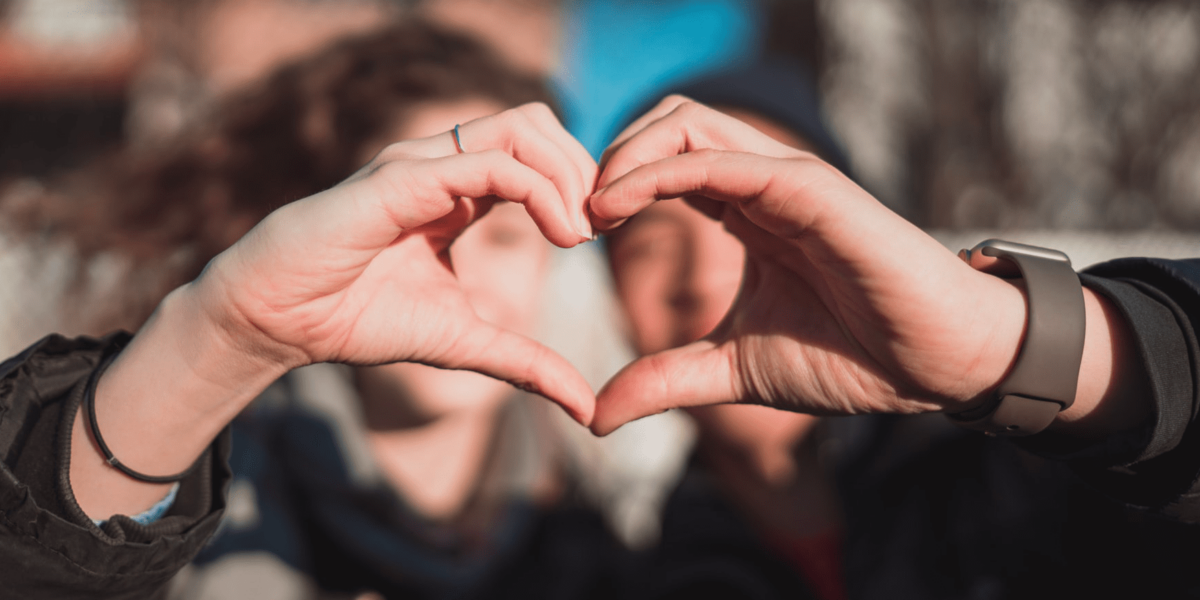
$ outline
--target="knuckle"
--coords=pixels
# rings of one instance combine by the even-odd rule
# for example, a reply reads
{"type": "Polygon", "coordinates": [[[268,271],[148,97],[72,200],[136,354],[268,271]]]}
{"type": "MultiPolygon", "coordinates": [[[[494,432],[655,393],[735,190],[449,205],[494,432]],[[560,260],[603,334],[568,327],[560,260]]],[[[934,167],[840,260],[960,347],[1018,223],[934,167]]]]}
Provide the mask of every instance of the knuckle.
{"type": "Polygon", "coordinates": [[[507,161],[511,158],[505,151],[498,149],[489,149],[484,151],[476,153],[476,154],[486,167],[494,168],[507,161]]]}
{"type": "Polygon", "coordinates": [[[804,151],[788,160],[793,163],[795,172],[806,174],[809,177],[832,177],[841,173],[837,169],[816,155],[810,152],[804,151]]]}
{"type": "Polygon", "coordinates": [[[497,118],[505,129],[527,125],[530,121],[529,117],[522,111],[523,106],[507,110],[497,116],[497,118]]]}
{"type": "Polygon", "coordinates": [[[557,118],[554,112],[549,105],[544,102],[537,101],[525,104],[519,107],[519,109],[530,115],[543,118],[557,118]]]}
{"type": "Polygon", "coordinates": [[[407,190],[412,188],[412,176],[411,169],[406,165],[404,161],[386,161],[377,165],[367,176],[370,179],[383,184],[393,191],[407,190]]]}
{"type": "Polygon", "coordinates": [[[725,152],[720,150],[709,148],[703,148],[691,152],[691,154],[697,158],[708,161],[713,161],[718,160],[724,156],[725,152]]]}
{"type": "Polygon", "coordinates": [[[379,162],[373,170],[372,175],[376,177],[388,179],[393,178],[406,171],[402,162],[397,160],[385,160],[379,162]]]}
{"type": "Polygon", "coordinates": [[[680,96],[684,100],[675,107],[673,112],[684,118],[691,119],[711,111],[708,107],[700,103],[684,97],[680,96]]]}
{"type": "Polygon", "coordinates": [[[388,164],[413,158],[418,155],[414,153],[411,145],[406,142],[395,142],[386,146],[375,155],[364,167],[372,172],[388,164]]]}
{"type": "Polygon", "coordinates": [[[660,103],[662,105],[676,107],[683,104],[692,103],[696,102],[689,97],[681,94],[672,94],[665,97],[660,103]]]}
{"type": "Polygon", "coordinates": [[[391,143],[384,147],[376,156],[373,160],[373,162],[389,162],[395,160],[404,154],[403,143],[391,143]]]}

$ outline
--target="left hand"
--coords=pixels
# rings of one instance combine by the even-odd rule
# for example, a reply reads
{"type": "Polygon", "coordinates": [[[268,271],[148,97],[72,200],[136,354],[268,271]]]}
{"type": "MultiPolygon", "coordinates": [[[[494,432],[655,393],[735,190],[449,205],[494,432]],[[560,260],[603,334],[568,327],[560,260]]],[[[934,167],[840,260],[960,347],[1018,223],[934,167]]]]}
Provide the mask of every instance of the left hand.
{"type": "MultiPolygon", "coordinates": [[[[547,240],[565,248],[591,238],[582,207],[592,189],[597,166],[544,106],[535,103],[476,120],[460,127],[471,152],[458,154],[450,133],[391,145],[365,167],[335,187],[277,209],[230,248],[213,259],[198,278],[170,293],[97,383],[95,404],[98,421],[111,451],[132,469],[155,476],[184,471],[253,398],[288,370],[319,361],[371,365],[402,361],[476,371],[536,392],[560,404],[576,421],[589,422],[595,399],[586,381],[567,360],[533,340],[482,320],[473,309],[450,263],[448,249],[455,238],[500,199],[521,203],[547,240]]],[[[136,514],[162,497],[164,486],[132,480],[109,466],[77,416],[72,445],[70,481],[77,501],[87,514],[101,519],[117,513],[136,514]]]]}
{"type": "Polygon", "coordinates": [[[1015,357],[1024,328],[1025,306],[1021,291],[1011,283],[974,271],[926,234],[887,209],[850,180],[809,153],[778,143],[742,122],[683,98],[673,96],[630,126],[604,155],[598,191],[589,203],[597,229],[612,227],[658,199],[687,197],[692,204],[717,217],[746,247],[747,259],[742,289],[725,319],[703,341],[638,359],[615,376],[598,395],[593,430],[605,434],[626,421],[675,407],[744,402],[815,414],[903,413],[970,409],[1001,381],[1015,357]]]}
{"type": "Polygon", "coordinates": [[[280,208],[210,264],[202,276],[185,288],[202,314],[213,315],[235,347],[252,349],[246,355],[273,357],[283,370],[317,362],[371,365],[403,361],[477,371],[543,394],[563,405],[575,418],[586,422],[590,415],[590,392],[567,361],[536,342],[481,320],[472,308],[450,263],[449,248],[454,240],[497,201],[520,202],[548,240],[566,248],[591,238],[582,207],[592,188],[597,167],[544,106],[535,103],[461,125],[471,153],[457,154],[450,133],[390,145],[350,179],[331,189],[280,208]]]}

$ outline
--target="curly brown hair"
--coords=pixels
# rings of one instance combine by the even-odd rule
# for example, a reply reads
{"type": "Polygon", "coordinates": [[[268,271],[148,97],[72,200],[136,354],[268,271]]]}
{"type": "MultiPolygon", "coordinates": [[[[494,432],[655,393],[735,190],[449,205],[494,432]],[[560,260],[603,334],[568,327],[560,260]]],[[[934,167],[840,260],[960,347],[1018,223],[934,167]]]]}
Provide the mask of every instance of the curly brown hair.
{"type": "Polygon", "coordinates": [[[34,199],[0,201],[0,219],[18,239],[71,243],[79,257],[71,311],[79,318],[81,297],[90,296],[86,282],[89,263],[98,256],[113,255],[125,263],[118,293],[79,325],[86,331],[138,326],[169,290],[196,277],[210,259],[233,243],[275,208],[332,186],[355,172],[362,155],[405,118],[407,110],[423,103],[472,99],[494,100],[504,107],[551,99],[545,83],[512,70],[476,41],[412,19],[367,35],[344,40],[316,55],[282,68],[260,85],[229,98],[165,149],[149,155],[126,151],[104,159],[56,183],[49,192],[34,199]]]}

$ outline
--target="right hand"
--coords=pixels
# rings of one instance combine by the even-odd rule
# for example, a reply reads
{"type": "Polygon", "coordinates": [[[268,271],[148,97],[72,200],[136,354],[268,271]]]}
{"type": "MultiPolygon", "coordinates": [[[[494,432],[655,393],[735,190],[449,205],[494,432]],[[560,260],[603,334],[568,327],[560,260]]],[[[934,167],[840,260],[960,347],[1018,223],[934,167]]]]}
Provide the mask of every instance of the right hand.
{"type": "Polygon", "coordinates": [[[500,199],[521,203],[549,241],[566,248],[590,239],[591,229],[581,209],[596,178],[596,164],[542,104],[527,105],[460,126],[467,154],[458,154],[451,133],[391,145],[351,178],[329,190],[279,208],[222,255],[217,256],[188,290],[231,343],[249,356],[266,357],[287,369],[321,361],[368,365],[406,361],[446,368],[474,370],[541,394],[561,404],[577,421],[590,421],[594,401],[589,386],[566,360],[534,341],[481,320],[472,309],[455,276],[448,249],[458,235],[500,199]]]}
{"type": "Polygon", "coordinates": [[[1024,327],[1025,300],[1015,285],[973,270],[922,231],[890,211],[840,173],[811,154],[780,144],[740,121],[680,97],[671,97],[630,126],[604,155],[599,190],[589,202],[594,225],[602,229],[616,225],[657,200],[682,197],[720,221],[746,246],[747,258],[741,291],[723,321],[702,341],[640,358],[617,374],[599,394],[593,430],[605,434],[627,421],[671,408],[741,402],[815,414],[965,410],[978,403],[998,384],[1015,358],[1024,327]]]}

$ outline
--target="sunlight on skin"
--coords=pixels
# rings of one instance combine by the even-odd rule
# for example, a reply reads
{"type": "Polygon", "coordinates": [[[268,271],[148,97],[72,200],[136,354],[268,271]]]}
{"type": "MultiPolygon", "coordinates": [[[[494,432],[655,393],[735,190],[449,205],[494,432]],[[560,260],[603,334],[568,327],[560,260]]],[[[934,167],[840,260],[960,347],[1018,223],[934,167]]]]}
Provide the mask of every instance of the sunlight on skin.
{"type": "MultiPolygon", "coordinates": [[[[413,362],[481,372],[522,386],[557,402],[582,424],[591,422],[595,398],[586,381],[567,360],[530,338],[482,319],[450,264],[451,243],[502,199],[519,202],[544,239],[567,249],[592,238],[581,207],[591,192],[597,166],[544,104],[532,103],[462,124],[472,152],[457,154],[448,128],[432,136],[389,145],[358,172],[333,188],[279,208],[231,247],[213,259],[200,277],[170,293],[101,379],[97,388],[97,417],[115,454],[136,470],[153,474],[175,473],[189,466],[245,405],[285,371],[320,361],[363,365],[413,362]]],[[[135,514],[164,496],[165,486],[136,481],[107,466],[87,434],[72,439],[70,479],[78,503],[88,515],[135,514]]],[[[492,239],[507,240],[508,234],[493,234],[492,239]]]]}
{"type": "MultiPolygon", "coordinates": [[[[620,133],[601,159],[602,173],[588,207],[597,229],[609,230],[664,199],[684,197],[707,214],[720,217],[724,225],[748,249],[745,279],[729,315],[703,340],[640,358],[617,373],[599,393],[592,429],[601,436],[632,420],[671,408],[747,402],[812,414],[961,412],[987,403],[1015,360],[1025,327],[1025,298],[1019,282],[980,273],[813,154],[782,144],[739,120],[679,96],[670,96],[620,133]]],[[[1146,417],[1146,405],[1134,391],[1146,390],[1138,363],[1120,341],[1126,327],[1094,293],[1084,289],[1088,328],[1078,396],[1052,427],[1076,437],[1104,437],[1146,417]]]]}

